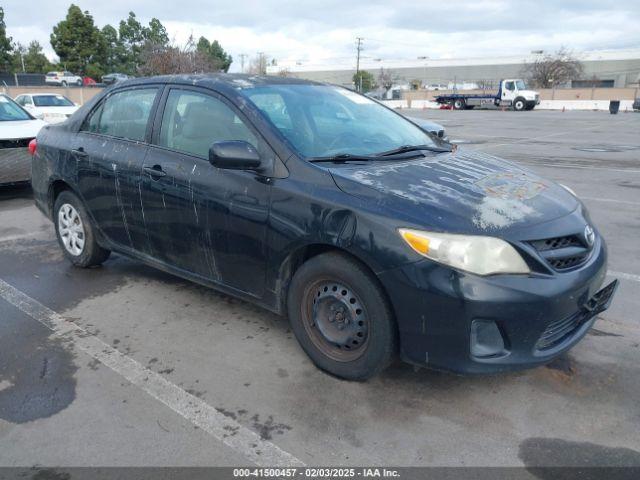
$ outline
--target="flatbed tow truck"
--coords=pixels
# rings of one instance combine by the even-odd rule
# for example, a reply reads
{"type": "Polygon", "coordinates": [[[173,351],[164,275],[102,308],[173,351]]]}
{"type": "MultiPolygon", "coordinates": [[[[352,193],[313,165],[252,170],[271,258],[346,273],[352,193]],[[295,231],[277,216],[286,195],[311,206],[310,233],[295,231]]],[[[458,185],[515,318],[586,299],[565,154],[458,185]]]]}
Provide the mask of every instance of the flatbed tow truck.
{"type": "Polygon", "coordinates": [[[525,83],[522,79],[504,79],[500,81],[498,93],[476,94],[463,94],[455,93],[440,95],[435,97],[435,101],[441,105],[445,105],[457,110],[471,109],[475,107],[484,108],[494,108],[509,107],[516,111],[531,110],[540,103],[540,98],[539,93],[531,90],[527,90],[525,83]]]}

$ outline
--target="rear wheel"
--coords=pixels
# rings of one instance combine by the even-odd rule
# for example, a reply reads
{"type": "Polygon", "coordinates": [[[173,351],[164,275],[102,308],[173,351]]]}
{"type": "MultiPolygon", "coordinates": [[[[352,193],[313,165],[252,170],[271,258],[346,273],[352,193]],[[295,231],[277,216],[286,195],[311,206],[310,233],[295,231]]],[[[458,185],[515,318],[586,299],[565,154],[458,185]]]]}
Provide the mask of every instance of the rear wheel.
{"type": "Polygon", "coordinates": [[[378,373],[390,363],[396,350],[396,328],[392,313],[385,295],[377,281],[361,263],[340,253],[328,253],[314,257],[301,266],[293,277],[288,293],[287,306],[289,317],[294,334],[307,354],[318,367],[339,377],[351,380],[364,380],[378,373]]]}
{"type": "Polygon", "coordinates": [[[61,82],[61,86],[66,87],[67,85],[67,81],[62,80],[64,81],[61,82]]]}
{"type": "Polygon", "coordinates": [[[57,238],[64,255],[76,266],[85,268],[101,264],[108,258],[111,252],[99,246],[96,240],[95,231],[88,215],[80,199],[70,191],[63,191],[56,199],[54,207],[54,220],[57,238]]]}
{"type": "Polygon", "coordinates": [[[83,84],[82,79],[78,79],[76,82],[76,85],[80,87],[83,84]]]}
{"type": "Polygon", "coordinates": [[[453,103],[454,109],[459,110],[464,110],[466,107],[466,103],[464,99],[455,99],[453,103]]]}

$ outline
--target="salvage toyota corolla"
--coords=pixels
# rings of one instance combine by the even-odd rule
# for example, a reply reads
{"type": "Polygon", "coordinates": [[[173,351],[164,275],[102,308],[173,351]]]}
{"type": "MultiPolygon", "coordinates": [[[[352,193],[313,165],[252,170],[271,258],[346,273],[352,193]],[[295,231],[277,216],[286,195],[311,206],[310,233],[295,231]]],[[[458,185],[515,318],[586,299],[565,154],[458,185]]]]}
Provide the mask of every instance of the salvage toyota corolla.
{"type": "Polygon", "coordinates": [[[463,373],[487,373],[535,366],[547,362],[576,344],[610,302],[618,281],[600,289],[606,276],[606,247],[582,203],[566,188],[486,153],[456,149],[375,101],[344,88],[294,79],[225,75],[159,77],[125,81],[95,97],[63,124],[45,127],[38,136],[33,163],[33,185],[37,206],[54,222],[61,249],[74,266],[87,267],[103,263],[113,251],[261,305],[288,317],[299,343],[318,367],[346,379],[365,379],[382,370],[398,353],[406,362],[463,373]]]}

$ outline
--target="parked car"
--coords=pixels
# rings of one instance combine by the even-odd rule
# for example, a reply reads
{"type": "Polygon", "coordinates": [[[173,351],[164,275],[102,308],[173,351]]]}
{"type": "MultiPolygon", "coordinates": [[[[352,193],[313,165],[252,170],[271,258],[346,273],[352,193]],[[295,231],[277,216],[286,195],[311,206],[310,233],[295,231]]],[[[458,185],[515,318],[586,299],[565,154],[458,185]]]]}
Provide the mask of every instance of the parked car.
{"type": "Polygon", "coordinates": [[[35,117],[44,120],[49,123],[56,123],[64,121],[74,113],[79,107],[66,97],[58,94],[30,93],[26,93],[16,96],[15,101],[35,117]]]}
{"type": "Polygon", "coordinates": [[[102,76],[102,81],[103,83],[108,85],[129,79],[130,78],[132,78],[128,75],[120,73],[113,73],[102,76]]]}
{"type": "Polygon", "coordinates": [[[0,185],[16,184],[29,181],[31,177],[31,163],[32,159],[28,152],[29,144],[46,123],[35,118],[6,95],[0,93],[0,185]]]}
{"type": "Polygon", "coordinates": [[[632,106],[634,111],[640,111],[640,97],[635,99],[633,104],[632,106]]]}
{"type": "Polygon", "coordinates": [[[611,301],[618,280],[601,289],[608,268],[605,242],[592,223],[584,205],[566,188],[492,155],[453,146],[429,135],[399,114],[362,95],[340,87],[290,78],[219,74],[159,77],[126,81],[96,96],[63,124],[45,126],[37,138],[32,181],[36,204],[54,223],[60,247],[71,263],[82,268],[103,263],[113,251],[287,315],[297,339],[316,366],[345,379],[365,379],[381,371],[397,354],[410,363],[465,373],[488,373],[542,365],[576,345],[611,301]]]}
{"type": "Polygon", "coordinates": [[[94,87],[98,85],[98,84],[93,78],[86,76],[84,77],[83,78],[83,86],[88,87],[94,87]]]}
{"type": "Polygon", "coordinates": [[[70,72],[66,71],[54,71],[52,72],[48,72],[45,77],[45,83],[53,85],[66,86],[70,85],[83,86],[83,77],[75,75],[70,72]]]}
{"type": "Polygon", "coordinates": [[[425,131],[433,134],[445,141],[449,140],[444,126],[426,119],[417,117],[409,116],[405,117],[412,122],[425,131]]]}

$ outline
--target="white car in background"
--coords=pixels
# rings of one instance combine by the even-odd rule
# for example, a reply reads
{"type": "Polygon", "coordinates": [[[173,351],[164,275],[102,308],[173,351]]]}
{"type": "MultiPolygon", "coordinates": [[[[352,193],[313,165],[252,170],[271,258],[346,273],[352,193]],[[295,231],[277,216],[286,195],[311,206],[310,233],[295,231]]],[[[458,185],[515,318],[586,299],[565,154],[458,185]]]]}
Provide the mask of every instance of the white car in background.
{"type": "Polygon", "coordinates": [[[47,123],[35,118],[6,95],[0,93],[0,185],[14,184],[31,181],[31,164],[32,158],[28,151],[29,144],[36,136],[40,130],[47,123]]]}
{"type": "Polygon", "coordinates": [[[75,75],[70,72],[66,71],[53,71],[47,73],[45,77],[45,84],[64,86],[72,85],[83,86],[83,77],[75,75]]]}
{"type": "Polygon", "coordinates": [[[43,120],[49,123],[58,123],[64,121],[74,113],[80,107],[63,95],[48,93],[26,93],[16,96],[15,101],[35,117],[43,120]]]}

